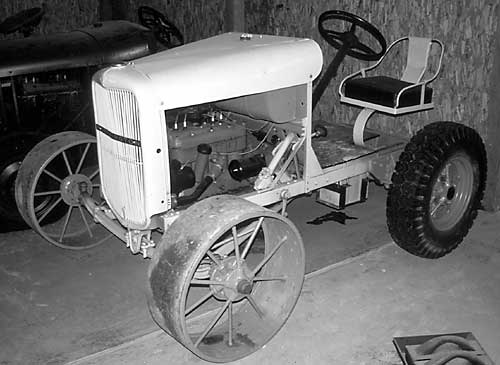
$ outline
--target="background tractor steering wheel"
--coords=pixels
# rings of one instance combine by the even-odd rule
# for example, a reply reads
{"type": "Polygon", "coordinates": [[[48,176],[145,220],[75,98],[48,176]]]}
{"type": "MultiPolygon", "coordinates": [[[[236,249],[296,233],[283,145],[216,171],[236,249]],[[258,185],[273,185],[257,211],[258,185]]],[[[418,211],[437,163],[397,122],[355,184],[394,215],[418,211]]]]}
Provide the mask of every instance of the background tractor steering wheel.
{"type": "Polygon", "coordinates": [[[157,40],[162,44],[168,48],[179,46],[184,44],[184,39],[182,34],[176,26],[168,20],[166,18],[162,13],[148,6],[141,6],[138,10],[138,15],[140,24],[152,30],[157,40]]]}
{"type": "Polygon", "coordinates": [[[13,33],[17,31],[22,32],[25,37],[29,36],[33,33],[34,29],[40,22],[44,14],[44,10],[39,7],[35,7],[29,9],[23,10],[5,19],[0,24],[0,33],[7,34],[13,33]]]}
{"type": "Polygon", "coordinates": [[[367,21],[356,15],[346,12],[338,10],[331,10],[321,14],[318,21],[318,30],[322,37],[332,46],[337,49],[343,49],[346,54],[357,59],[368,61],[374,61],[379,59],[385,54],[387,47],[386,40],[378,29],[367,21]],[[358,27],[370,34],[378,43],[381,49],[378,53],[370,47],[360,41],[356,34],[356,31],[358,27]],[[346,31],[339,31],[326,28],[326,23],[332,20],[339,20],[351,24],[350,29],[346,31]]]}

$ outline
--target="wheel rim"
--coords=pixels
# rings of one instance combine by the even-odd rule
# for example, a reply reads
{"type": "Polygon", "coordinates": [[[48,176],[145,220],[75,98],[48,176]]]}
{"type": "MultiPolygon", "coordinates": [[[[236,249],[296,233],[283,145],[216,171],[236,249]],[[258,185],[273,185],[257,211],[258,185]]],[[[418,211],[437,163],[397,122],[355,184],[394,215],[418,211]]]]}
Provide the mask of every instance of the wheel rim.
{"type": "Polygon", "coordinates": [[[447,231],[451,229],[460,222],[467,210],[474,192],[474,169],[470,156],[460,151],[447,160],[437,175],[433,188],[430,200],[430,216],[433,227],[439,231],[447,231]]]}
{"type": "Polygon", "coordinates": [[[90,137],[86,139],[76,138],[63,138],[59,140],[55,139],[50,142],[57,142],[56,148],[44,154],[43,149],[40,154],[45,158],[43,164],[35,168],[36,172],[33,179],[28,185],[27,198],[27,210],[26,214],[32,227],[48,241],[60,247],[70,249],[83,249],[93,247],[107,240],[111,235],[105,228],[95,223],[91,215],[80,202],[81,195],[85,192],[97,200],[101,200],[99,192],[100,186],[96,144],[95,139],[90,137]]]}
{"type": "Polygon", "coordinates": [[[286,321],[298,300],[303,281],[305,266],[305,258],[302,240],[298,231],[292,222],[275,212],[234,196],[222,195],[207,198],[187,208],[167,230],[155,251],[149,270],[148,304],[153,317],[158,324],[187,348],[202,359],[215,362],[228,362],[244,357],[264,346],[279,330],[286,321]]]}
{"type": "Polygon", "coordinates": [[[210,245],[210,249],[200,256],[197,264],[189,275],[192,279],[184,288],[182,307],[182,327],[188,347],[201,357],[209,360],[222,361],[232,360],[246,356],[264,345],[283,325],[294,306],[300,290],[303,274],[303,263],[297,259],[301,250],[301,241],[284,222],[274,218],[261,216],[253,218],[232,227],[210,245]],[[189,319],[197,317],[194,321],[189,319]]]}

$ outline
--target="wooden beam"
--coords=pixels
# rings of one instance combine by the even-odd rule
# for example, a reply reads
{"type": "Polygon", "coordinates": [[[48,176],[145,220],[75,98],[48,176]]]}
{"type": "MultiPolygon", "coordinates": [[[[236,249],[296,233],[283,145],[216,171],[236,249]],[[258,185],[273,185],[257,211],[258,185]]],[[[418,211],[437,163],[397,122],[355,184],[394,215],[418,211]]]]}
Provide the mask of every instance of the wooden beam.
{"type": "Polygon", "coordinates": [[[244,0],[225,0],[224,25],[224,32],[230,32],[234,31],[239,32],[246,32],[245,15],[245,7],[244,0]]]}
{"type": "Polygon", "coordinates": [[[497,28],[496,33],[491,43],[493,48],[493,68],[490,77],[488,108],[486,145],[488,160],[488,176],[483,204],[484,208],[489,211],[498,211],[500,208],[500,6],[497,11],[496,17],[497,21],[497,28]]]}

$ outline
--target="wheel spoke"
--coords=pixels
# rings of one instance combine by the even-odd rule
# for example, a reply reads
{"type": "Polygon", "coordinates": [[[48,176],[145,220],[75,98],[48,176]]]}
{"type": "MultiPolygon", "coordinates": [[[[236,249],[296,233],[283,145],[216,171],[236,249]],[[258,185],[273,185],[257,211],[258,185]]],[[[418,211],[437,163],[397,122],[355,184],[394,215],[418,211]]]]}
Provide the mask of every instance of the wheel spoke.
{"type": "Polygon", "coordinates": [[[54,190],[52,191],[38,192],[33,194],[33,196],[44,196],[51,195],[60,194],[60,191],[58,190],[54,190]]]}
{"type": "Polygon", "coordinates": [[[253,278],[253,281],[286,281],[287,279],[286,275],[281,277],[257,277],[253,278]]]}
{"type": "Polygon", "coordinates": [[[81,158],[75,171],[75,174],[78,174],[80,171],[83,165],[83,163],[85,159],[89,149],[91,145],[91,143],[87,143],[87,144],[81,158]]]}
{"type": "Polygon", "coordinates": [[[247,299],[258,315],[262,320],[264,317],[264,313],[257,303],[251,295],[246,296],[247,299]]]}
{"type": "Polygon", "coordinates": [[[227,300],[224,306],[222,306],[218,313],[216,315],[205,329],[203,332],[196,341],[194,345],[196,347],[197,347],[215,325],[220,318],[226,310],[232,301],[228,300],[227,300]]]}
{"type": "Polygon", "coordinates": [[[218,266],[220,266],[221,262],[215,255],[213,252],[209,251],[206,252],[207,256],[209,256],[212,261],[218,266]]]}
{"type": "Polygon", "coordinates": [[[62,151],[63,158],[68,171],[69,175],[72,175],[73,173],[68,159],[66,153],[66,151],[62,151]]]}
{"type": "Polygon", "coordinates": [[[282,238],[278,243],[264,259],[255,267],[253,271],[253,275],[256,275],[260,270],[271,258],[278,250],[285,241],[286,241],[287,237],[288,236],[286,236],[282,238]]]}
{"type": "Polygon", "coordinates": [[[91,180],[96,177],[99,172],[99,169],[97,169],[97,170],[92,173],[92,174],[88,176],[89,180],[91,180]]]}
{"type": "Polygon", "coordinates": [[[354,34],[356,29],[356,24],[354,23],[353,22],[349,30],[349,33],[354,34]]]}
{"type": "MultiPolygon", "coordinates": [[[[231,242],[233,239],[234,238],[230,237],[218,242],[211,247],[212,251],[216,250],[221,247],[231,242]]],[[[252,227],[250,228],[246,227],[246,229],[242,231],[238,234],[238,238],[242,240],[240,241],[243,242],[245,238],[244,237],[249,235],[251,234],[253,229],[252,227]]],[[[251,226],[255,223],[253,223],[248,226],[251,226]]]]}
{"type": "Polygon", "coordinates": [[[241,256],[244,260],[249,251],[258,232],[261,226],[264,219],[264,217],[260,217],[258,222],[257,225],[253,231],[252,234],[246,244],[246,246],[245,246],[241,256]]]}
{"type": "Polygon", "coordinates": [[[235,226],[232,227],[232,233],[234,246],[236,261],[239,268],[240,265],[240,255],[238,239],[237,234],[237,230],[235,226]]]}
{"type": "Polygon", "coordinates": [[[78,205],[78,208],[80,212],[81,216],[88,231],[91,238],[93,237],[93,235],[89,225],[86,218],[85,217],[84,212],[81,205],[78,205]]]}
{"type": "Polygon", "coordinates": [[[213,296],[212,292],[211,291],[205,295],[198,300],[185,311],[185,315],[186,317],[194,310],[206,301],[211,297],[213,296]]]}
{"type": "Polygon", "coordinates": [[[44,168],[43,172],[54,179],[55,180],[59,182],[60,183],[62,183],[62,179],[61,179],[55,175],[51,172],[45,169],[44,168]]]}
{"type": "Polygon", "coordinates": [[[354,46],[353,48],[363,52],[363,53],[368,54],[375,54],[375,50],[374,52],[371,48],[360,42],[357,42],[354,46]]]}
{"type": "Polygon", "coordinates": [[[38,221],[40,224],[44,218],[62,201],[62,197],[60,196],[45,212],[40,218],[38,221]]]}
{"type": "Polygon", "coordinates": [[[189,282],[192,284],[199,285],[212,285],[227,286],[231,285],[227,282],[225,282],[213,280],[207,280],[193,279],[189,282]]]}
{"type": "Polygon", "coordinates": [[[229,346],[232,346],[233,344],[233,340],[232,317],[232,312],[233,306],[232,302],[229,303],[228,312],[228,333],[229,331],[228,338],[229,336],[228,341],[229,346]]]}
{"type": "Polygon", "coordinates": [[[72,212],[73,206],[69,205],[71,206],[68,206],[68,211],[67,211],[63,226],[59,239],[59,242],[62,242],[63,239],[69,222],[70,217],[72,212]]]}

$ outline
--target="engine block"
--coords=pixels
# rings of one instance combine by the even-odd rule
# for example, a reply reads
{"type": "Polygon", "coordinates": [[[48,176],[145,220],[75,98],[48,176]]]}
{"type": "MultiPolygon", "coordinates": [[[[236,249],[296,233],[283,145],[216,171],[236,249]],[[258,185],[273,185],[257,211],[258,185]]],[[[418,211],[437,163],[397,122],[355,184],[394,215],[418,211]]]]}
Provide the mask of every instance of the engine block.
{"type": "Polygon", "coordinates": [[[213,123],[209,122],[204,122],[199,124],[191,123],[185,127],[175,128],[168,129],[168,139],[170,155],[170,159],[176,159],[184,163],[196,160],[197,150],[197,146],[201,144],[207,144],[211,146],[212,150],[215,154],[229,154],[242,151],[247,147],[246,130],[244,127],[223,121],[213,123]]]}

